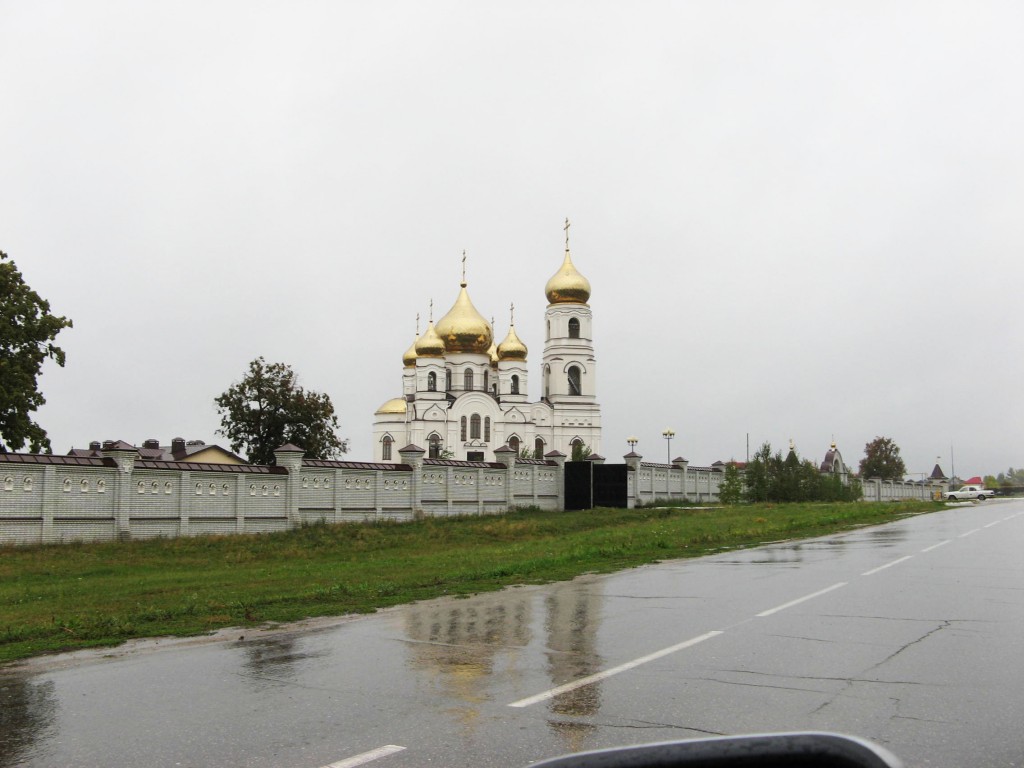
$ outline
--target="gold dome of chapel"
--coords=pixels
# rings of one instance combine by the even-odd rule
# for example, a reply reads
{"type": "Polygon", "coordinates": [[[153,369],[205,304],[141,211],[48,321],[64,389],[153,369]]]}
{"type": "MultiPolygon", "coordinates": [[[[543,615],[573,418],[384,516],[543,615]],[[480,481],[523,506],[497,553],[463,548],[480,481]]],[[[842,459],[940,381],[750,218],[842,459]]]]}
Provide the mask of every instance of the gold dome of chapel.
{"type": "Polygon", "coordinates": [[[404,414],[407,412],[407,401],[403,398],[392,398],[380,406],[375,413],[375,415],[381,415],[404,414]]]}
{"type": "Polygon", "coordinates": [[[559,304],[566,303],[587,304],[591,293],[591,287],[589,281],[576,268],[571,259],[568,238],[569,222],[566,218],[566,246],[563,264],[556,274],[550,278],[545,287],[545,293],[549,304],[559,304]]]}
{"type": "Polygon", "coordinates": [[[528,351],[526,345],[520,340],[515,331],[514,325],[510,325],[508,333],[505,339],[499,344],[497,349],[499,360],[526,360],[528,351]]]}
{"type": "Polygon", "coordinates": [[[437,333],[440,337],[447,353],[463,352],[468,353],[487,354],[493,340],[493,336],[490,325],[487,321],[476,309],[469,297],[466,287],[467,283],[463,280],[458,298],[452,308],[437,324],[437,333]]]}
{"type": "Polygon", "coordinates": [[[415,344],[415,352],[418,357],[443,357],[445,353],[445,345],[435,328],[432,319],[428,324],[428,328],[415,344]]]}

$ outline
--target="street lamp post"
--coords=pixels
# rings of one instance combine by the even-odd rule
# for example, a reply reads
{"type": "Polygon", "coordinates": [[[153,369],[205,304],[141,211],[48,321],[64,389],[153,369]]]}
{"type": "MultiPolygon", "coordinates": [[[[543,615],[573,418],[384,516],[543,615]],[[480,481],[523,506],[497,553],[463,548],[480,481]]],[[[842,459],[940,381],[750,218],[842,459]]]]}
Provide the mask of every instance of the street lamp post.
{"type": "Polygon", "coordinates": [[[674,430],[670,429],[665,429],[662,434],[667,442],[667,464],[671,465],[671,441],[675,434],[674,430]]]}
{"type": "Polygon", "coordinates": [[[635,452],[635,446],[639,439],[634,436],[632,436],[625,439],[630,446],[630,451],[631,453],[635,452]]]}

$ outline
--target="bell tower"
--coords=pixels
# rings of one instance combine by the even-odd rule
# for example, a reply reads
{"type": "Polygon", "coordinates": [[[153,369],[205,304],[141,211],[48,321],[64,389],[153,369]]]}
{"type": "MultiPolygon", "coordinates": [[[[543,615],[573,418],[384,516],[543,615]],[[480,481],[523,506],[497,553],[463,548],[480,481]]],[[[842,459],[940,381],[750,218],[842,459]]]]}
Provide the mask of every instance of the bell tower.
{"type": "Polygon", "coordinates": [[[596,453],[600,448],[600,407],[596,400],[596,363],[593,345],[593,319],[589,301],[591,293],[590,283],[576,268],[571,258],[569,244],[569,222],[567,218],[564,227],[566,235],[564,259],[560,269],[548,281],[545,288],[548,305],[545,314],[545,340],[542,369],[542,396],[553,408],[553,445],[571,457],[573,442],[580,441],[596,453]]]}

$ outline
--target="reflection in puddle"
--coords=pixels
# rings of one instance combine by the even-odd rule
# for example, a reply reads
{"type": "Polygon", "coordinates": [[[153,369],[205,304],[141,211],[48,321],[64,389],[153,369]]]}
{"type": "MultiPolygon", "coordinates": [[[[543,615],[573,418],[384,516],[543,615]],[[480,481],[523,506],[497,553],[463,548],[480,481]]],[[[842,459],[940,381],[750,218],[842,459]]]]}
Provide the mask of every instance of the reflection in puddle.
{"type": "Polygon", "coordinates": [[[526,647],[531,640],[530,622],[532,613],[529,596],[512,591],[480,595],[464,600],[410,606],[405,612],[405,629],[407,638],[411,641],[409,664],[415,670],[427,673],[425,679],[428,683],[440,686],[446,696],[463,703],[445,710],[467,730],[472,730],[479,717],[479,705],[488,700],[490,676],[494,670],[496,657],[513,649],[526,647]]]}
{"type": "MultiPolygon", "coordinates": [[[[597,638],[601,615],[602,594],[598,591],[602,582],[573,581],[553,587],[545,601],[549,675],[553,687],[586,677],[601,671],[604,660],[597,652],[597,638]]],[[[599,711],[601,704],[601,687],[599,683],[593,683],[555,696],[549,703],[550,713],[563,717],[591,717],[599,711]]],[[[595,730],[590,723],[550,719],[548,724],[554,732],[565,739],[565,752],[576,752],[583,748],[587,737],[595,730]]]]}
{"type": "Polygon", "coordinates": [[[563,721],[548,719],[548,725],[551,731],[563,739],[565,753],[573,753],[583,751],[590,748],[588,740],[597,730],[597,726],[589,723],[574,721],[563,721]]]}
{"type": "Polygon", "coordinates": [[[245,659],[242,664],[243,678],[249,681],[255,690],[262,691],[270,687],[293,680],[297,674],[297,669],[300,662],[325,656],[326,652],[305,653],[296,651],[297,638],[292,636],[285,636],[261,639],[237,644],[245,651],[245,659]]]}
{"type": "Polygon", "coordinates": [[[58,709],[54,681],[49,681],[33,684],[28,677],[18,675],[0,676],[0,768],[11,768],[32,757],[39,758],[40,754],[32,754],[38,749],[37,745],[45,742],[48,738],[48,731],[53,727],[58,709]]]}

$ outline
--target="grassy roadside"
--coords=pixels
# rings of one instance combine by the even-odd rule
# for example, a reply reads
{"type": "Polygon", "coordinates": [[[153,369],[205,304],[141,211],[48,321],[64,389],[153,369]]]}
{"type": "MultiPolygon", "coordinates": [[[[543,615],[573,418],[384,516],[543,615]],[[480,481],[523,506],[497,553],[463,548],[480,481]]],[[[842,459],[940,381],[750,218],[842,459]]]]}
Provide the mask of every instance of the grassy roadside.
{"type": "Polygon", "coordinates": [[[249,536],[166,539],[122,543],[0,548],[0,663],[54,651],[115,644],[134,637],[199,634],[223,627],[361,612],[443,595],[467,594],[497,589],[506,585],[564,580],[586,572],[606,572],[660,560],[698,556],[723,549],[748,547],[776,540],[817,536],[936,510],[941,506],[927,501],[892,504],[862,503],[763,505],[710,509],[682,508],[551,513],[525,510],[498,517],[433,518],[411,523],[313,525],[285,533],[249,536]]]}

